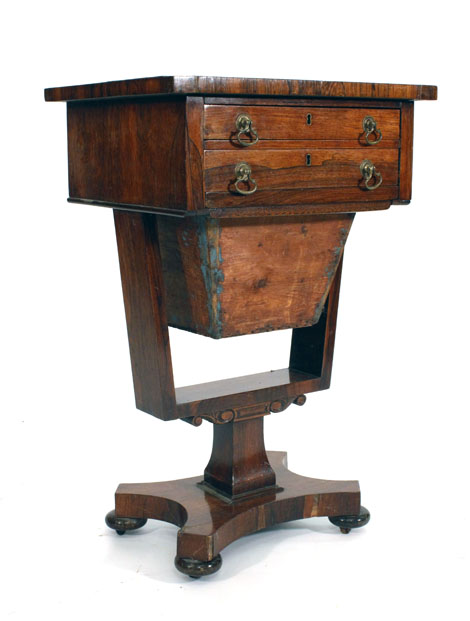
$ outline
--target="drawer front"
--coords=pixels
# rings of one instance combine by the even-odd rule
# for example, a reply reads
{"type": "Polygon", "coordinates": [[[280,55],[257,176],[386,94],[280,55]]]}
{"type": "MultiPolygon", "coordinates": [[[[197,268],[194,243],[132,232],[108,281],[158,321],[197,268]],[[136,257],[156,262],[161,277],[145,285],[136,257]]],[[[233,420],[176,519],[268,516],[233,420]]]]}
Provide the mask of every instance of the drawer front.
{"type": "MultiPolygon", "coordinates": [[[[400,111],[390,109],[302,107],[276,106],[250,106],[206,105],[204,116],[204,140],[227,140],[245,150],[259,147],[263,140],[340,140],[352,141],[359,146],[372,147],[367,142],[363,122],[366,117],[372,117],[381,135],[380,144],[389,146],[391,141],[398,142],[400,131],[400,111]],[[241,114],[249,117],[254,132],[242,133],[238,141],[237,120],[241,114]],[[252,144],[255,140],[255,134],[258,138],[257,144],[252,144]],[[250,146],[243,146],[243,142],[250,146]]],[[[369,135],[369,142],[375,141],[379,136],[374,132],[369,135]]]]}
{"type": "Polygon", "coordinates": [[[355,149],[304,149],[266,150],[235,152],[231,150],[214,150],[205,152],[205,178],[207,207],[304,204],[336,202],[362,202],[392,199],[398,196],[398,149],[379,149],[359,148],[355,149]],[[367,183],[360,165],[368,159],[375,168],[374,175],[367,183]],[[247,179],[238,181],[240,164],[248,165],[250,172],[247,179]]]}
{"type": "Polygon", "coordinates": [[[254,187],[253,179],[257,182],[257,191],[267,189],[350,187],[364,187],[365,191],[374,194],[364,186],[364,180],[360,170],[361,162],[370,159],[382,177],[382,185],[389,186],[398,184],[398,149],[376,149],[371,156],[370,150],[365,149],[313,149],[267,150],[238,153],[228,150],[205,151],[205,180],[206,192],[230,192],[237,194],[236,182],[237,178],[236,167],[243,162],[247,163],[251,169],[250,180],[239,185],[243,191],[254,187]]]}

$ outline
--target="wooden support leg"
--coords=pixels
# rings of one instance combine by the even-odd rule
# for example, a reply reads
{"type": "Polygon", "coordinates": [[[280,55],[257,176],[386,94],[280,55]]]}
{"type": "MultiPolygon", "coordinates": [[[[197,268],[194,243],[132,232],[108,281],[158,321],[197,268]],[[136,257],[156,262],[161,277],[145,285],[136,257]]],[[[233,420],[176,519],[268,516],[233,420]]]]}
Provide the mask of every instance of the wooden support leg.
{"type": "Polygon", "coordinates": [[[204,485],[210,490],[217,492],[227,497],[227,499],[234,500],[250,493],[261,492],[267,488],[272,488],[276,482],[275,474],[269,463],[265,450],[263,428],[264,418],[260,417],[249,420],[214,425],[214,435],[212,455],[204,473],[204,485]]]}

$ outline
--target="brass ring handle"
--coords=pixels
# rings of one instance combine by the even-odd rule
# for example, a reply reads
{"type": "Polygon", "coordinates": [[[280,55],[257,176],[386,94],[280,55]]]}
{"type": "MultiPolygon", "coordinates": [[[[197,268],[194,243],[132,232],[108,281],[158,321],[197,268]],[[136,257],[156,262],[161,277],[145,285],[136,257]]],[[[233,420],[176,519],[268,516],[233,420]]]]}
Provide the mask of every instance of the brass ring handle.
{"type": "Polygon", "coordinates": [[[381,173],[377,171],[375,165],[369,160],[364,160],[360,165],[360,171],[362,176],[365,181],[365,187],[371,191],[377,189],[382,183],[383,179],[381,173]],[[375,179],[375,185],[370,185],[371,179],[375,179]]]}
{"type": "Polygon", "coordinates": [[[236,128],[238,132],[237,136],[237,140],[240,145],[244,147],[248,147],[256,144],[259,139],[258,134],[256,130],[252,125],[252,120],[248,115],[244,114],[239,114],[236,120],[236,128]],[[249,142],[245,141],[240,137],[244,134],[250,134],[254,139],[249,142]]]}
{"type": "Polygon", "coordinates": [[[257,191],[257,184],[255,180],[251,176],[251,168],[246,162],[241,162],[236,165],[235,170],[235,178],[236,176],[235,186],[236,192],[242,195],[250,195],[257,191]],[[255,186],[251,189],[245,190],[239,187],[239,184],[243,182],[244,183],[250,184],[250,182],[255,186]]]}
{"type": "Polygon", "coordinates": [[[382,137],[381,131],[377,128],[377,124],[374,118],[370,116],[366,116],[363,120],[363,127],[365,134],[365,140],[368,145],[373,145],[377,144],[381,141],[382,137]],[[375,134],[376,138],[375,140],[369,140],[369,136],[372,134],[375,134]]]}

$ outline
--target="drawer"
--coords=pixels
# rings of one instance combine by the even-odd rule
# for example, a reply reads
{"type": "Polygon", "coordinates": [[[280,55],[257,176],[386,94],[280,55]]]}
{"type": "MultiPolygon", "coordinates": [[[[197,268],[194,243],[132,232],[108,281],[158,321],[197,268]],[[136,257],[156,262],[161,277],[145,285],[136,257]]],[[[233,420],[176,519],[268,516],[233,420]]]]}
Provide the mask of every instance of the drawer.
{"type": "MultiPolygon", "coordinates": [[[[272,190],[327,190],[342,189],[342,200],[375,200],[377,194],[383,195],[384,188],[393,187],[395,193],[398,182],[398,149],[376,149],[372,152],[368,147],[353,149],[281,149],[256,151],[247,149],[242,153],[231,150],[214,150],[205,152],[205,181],[206,193],[224,193],[227,197],[231,196],[232,204],[246,205],[253,202],[260,205],[258,197],[272,190]],[[360,166],[364,160],[372,161],[377,173],[367,184],[373,188],[381,176],[381,183],[376,189],[368,190],[360,166]],[[251,170],[248,180],[237,182],[237,167],[242,163],[247,164],[251,170]],[[350,189],[350,197],[345,193],[343,189],[350,189]],[[240,192],[254,191],[249,195],[240,192]]],[[[275,194],[268,199],[272,205],[278,200],[275,194]]],[[[310,194],[309,201],[315,202],[310,194]]]]}
{"type": "Polygon", "coordinates": [[[373,108],[337,108],[315,107],[206,105],[204,111],[204,140],[228,140],[233,144],[245,149],[256,147],[265,140],[318,140],[353,141],[353,146],[364,146],[371,148],[366,139],[366,132],[363,125],[364,119],[372,117],[380,134],[372,132],[367,139],[372,142],[380,138],[380,145],[395,146],[400,136],[400,110],[373,108]],[[241,115],[247,116],[251,122],[251,132],[240,133],[240,140],[248,146],[239,143],[238,137],[237,120],[241,115]],[[258,141],[253,144],[258,136],[258,141]]]}

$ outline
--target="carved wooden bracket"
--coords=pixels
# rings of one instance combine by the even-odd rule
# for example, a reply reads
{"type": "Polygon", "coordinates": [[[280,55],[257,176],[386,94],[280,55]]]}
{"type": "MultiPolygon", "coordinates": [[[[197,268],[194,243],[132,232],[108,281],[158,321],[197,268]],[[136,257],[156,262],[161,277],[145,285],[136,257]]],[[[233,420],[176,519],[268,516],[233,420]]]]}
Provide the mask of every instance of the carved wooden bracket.
{"type": "Polygon", "coordinates": [[[306,403],[306,396],[302,394],[288,399],[279,399],[271,402],[267,402],[238,408],[228,409],[216,412],[202,414],[192,417],[187,417],[180,419],[194,426],[200,426],[204,420],[217,424],[224,424],[232,422],[239,422],[261,417],[274,413],[285,411],[291,404],[302,406],[306,403]]]}

